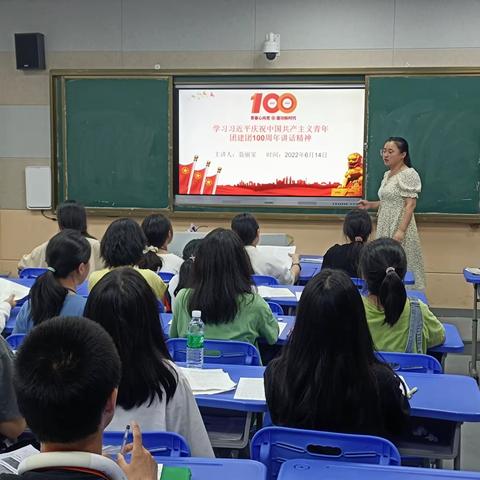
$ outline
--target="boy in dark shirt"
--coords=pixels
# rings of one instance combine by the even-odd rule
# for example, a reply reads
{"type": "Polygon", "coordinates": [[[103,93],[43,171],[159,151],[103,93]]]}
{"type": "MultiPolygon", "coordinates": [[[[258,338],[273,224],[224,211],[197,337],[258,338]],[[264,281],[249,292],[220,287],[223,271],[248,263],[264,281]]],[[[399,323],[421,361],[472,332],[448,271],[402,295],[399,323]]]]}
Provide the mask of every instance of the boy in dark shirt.
{"type": "Polygon", "coordinates": [[[0,480],[19,478],[27,480],[67,479],[76,480],[157,480],[157,466],[152,457],[142,446],[139,425],[133,424],[134,442],[128,448],[132,454],[131,464],[127,464],[120,453],[116,462],[102,456],[102,437],[104,428],[110,423],[114,413],[121,369],[120,360],[113,341],[103,328],[96,323],[81,317],[56,317],[40,324],[28,335],[17,354],[15,365],[15,386],[19,408],[31,429],[41,442],[41,453],[27,458],[19,464],[18,474],[0,474],[0,480]]]}

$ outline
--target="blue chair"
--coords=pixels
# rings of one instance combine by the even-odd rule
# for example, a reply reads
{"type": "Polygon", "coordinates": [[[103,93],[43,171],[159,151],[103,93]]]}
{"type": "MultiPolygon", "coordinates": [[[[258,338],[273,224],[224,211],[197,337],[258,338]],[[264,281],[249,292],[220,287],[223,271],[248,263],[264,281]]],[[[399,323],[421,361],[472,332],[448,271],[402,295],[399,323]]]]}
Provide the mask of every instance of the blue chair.
{"type": "Polygon", "coordinates": [[[13,335],[9,335],[6,339],[7,344],[8,343],[12,350],[14,350],[14,351],[18,349],[22,343],[26,335],[27,334],[11,334],[13,335]]]}
{"type": "Polygon", "coordinates": [[[2,333],[3,337],[8,335],[12,332],[16,322],[16,319],[20,310],[21,310],[21,306],[15,306],[15,307],[11,309],[10,315],[6,322],[5,328],[4,329],[2,333]]]}
{"type": "Polygon", "coordinates": [[[267,302],[272,312],[276,315],[283,315],[284,313],[282,307],[278,304],[274,302],[267,302]]]}
{"type": "MultiPolygon", "coordinates": [[[[191,457],[190,449],[185,439],[179,434],[171,432],[142,432],[142,441],[143,445],[152,455],[166,457],[191,457]]],[[[109,446],[120,447],[122,444],[124,432],[112,431],[105,431],[103,434],[103,446],[109,446]]],[[[129,442],[133,441],[131,438],[129,442]]]]}
{"type": "Polygon", "coordinates": [[[422,354],[386,352],[375,352],[378,359],[390,365],[393,370],[397,372],[404,372],[427,373],[441,374],[443,371],[441,364],[433,356],[422,354]]]}
{"type": "Polygon", "coordinates": [[[161,315],[161,313],[165,313],[165,307],[162,301],[158,300],[157,299],[158,303],[158,311],[161,315]]]}
{"type": "MultiPolygon", "coordinates": [[[[204,363],[223,364],[247,365],[258,366],[262,365],[260,355],[256,347],[246,342],[222,340],[204,340],[204,363]]],[[[166,344],[170,354],[174,362],[186,362],[186,354],[187,342],[186,338],[172,338],[167,340],[166,344]]]]}
{"type": "Polygon", "coordinates": [[[378,437],[296,429],[281,427],[266,427],[256,433],[251,442],[251,459],[263,463],[267,468],[267,480],[273,480],[277,478],[281,466],[286,460],[297,459],[326,459],[334,461],[376,464],[385,465],[400,465],[400,455],[396,447],[388,440],[378,437]]]}
{"type": "Polygon", "coordinates": [[[252,279],[256,286],[266,286],[277,285],[279,284],[278,280],[274,277],[265,275],[252,275],[252,279]]]}
{"type": "Polygon", "coordinates": [[[163,281],[165,283],[169,283],[175,274],[170,272],[165,272],[159,271],[161,272],[157,272],[157,273],[163,281]]]}
{"type": "Polygon", "coordinates": [[[35,279],[47,272],[49,270],[46,268],[25,268],[19,272],[19,278],[26,278],[35,279]]]}

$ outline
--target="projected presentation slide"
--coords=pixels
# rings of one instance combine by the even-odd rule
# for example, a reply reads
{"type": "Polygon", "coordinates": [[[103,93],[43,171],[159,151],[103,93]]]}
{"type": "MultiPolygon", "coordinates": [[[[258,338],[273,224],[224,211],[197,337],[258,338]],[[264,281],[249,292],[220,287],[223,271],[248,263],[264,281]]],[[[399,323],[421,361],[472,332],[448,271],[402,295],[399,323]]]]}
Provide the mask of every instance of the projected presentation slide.
{"type": "Polygon", "coordinates": [[[183,195],[314,197],[361,197],[363,192],[364,166],[363,160],[365,91],[363,87],[321,88],[277,88],[273,89],[249,87],[232,89],[200,88],[196,89],[180,88],[178,94],[178,194],[183,195]]]}

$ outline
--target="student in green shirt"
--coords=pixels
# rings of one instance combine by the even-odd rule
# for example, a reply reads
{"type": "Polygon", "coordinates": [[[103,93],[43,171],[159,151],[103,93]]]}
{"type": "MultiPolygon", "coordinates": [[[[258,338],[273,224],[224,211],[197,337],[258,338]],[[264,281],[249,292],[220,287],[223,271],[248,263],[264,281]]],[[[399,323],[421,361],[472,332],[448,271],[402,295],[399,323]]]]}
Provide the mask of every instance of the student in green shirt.
{"type": "Polygon", "coordinates": [[[278,323],[266,302],[256,293],[252,292],[252,269],[249,258],[237,234],[230,230],[218,228],[208,234],[201,242],[196,253],[191,276],[191,288],[181,290],[177,295],[169,337],[186,337],[192,310],[200,310],[205,324],[205,337],[212,339],[237,340],[255,344],[258,338],[263,338],[270,344],[276,343],[279,332],[278,323]]]}
{"type": "Polygon", "coordinates": [[[363,250],[360,260],[360,270],[368,288],[368,296],[363,298],[367,319],[376,349],[380,351],[419,353],[426,353],[427,349],[443,343],[445,339],[445,330],[442,324],[424,303],[419,300],[408,300],[403,280],[407,270],[406,255],[400,243],[390,238],[380,238],[366,245],[363,250]]]}

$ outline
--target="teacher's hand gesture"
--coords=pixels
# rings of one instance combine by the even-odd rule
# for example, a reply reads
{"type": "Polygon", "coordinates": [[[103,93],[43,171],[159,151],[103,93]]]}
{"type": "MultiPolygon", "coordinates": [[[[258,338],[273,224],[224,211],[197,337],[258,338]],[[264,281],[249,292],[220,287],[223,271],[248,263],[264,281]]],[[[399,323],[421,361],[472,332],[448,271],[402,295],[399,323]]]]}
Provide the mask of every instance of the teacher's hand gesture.
{"type": "Polygon", "coordinates": [[[377,201],[375,202],[362,199],[357,203],[358,208],[366,210],[369,209],[378,209],[380,202],[377,201]]]}

